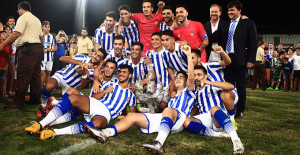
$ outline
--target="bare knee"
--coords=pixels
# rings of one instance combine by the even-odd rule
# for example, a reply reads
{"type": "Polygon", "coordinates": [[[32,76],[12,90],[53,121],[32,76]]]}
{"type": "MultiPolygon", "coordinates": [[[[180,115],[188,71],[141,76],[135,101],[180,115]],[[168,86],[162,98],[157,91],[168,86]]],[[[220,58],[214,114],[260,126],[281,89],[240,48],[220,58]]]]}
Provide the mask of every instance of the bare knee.
{"type": "Polygon", "coordinates": [[[71,94],[75,94],[80,95],[80,92],[75,88],[71,87],[67,89],[66,93],[71,94]]]}
{"type": "Polygon", "coordinates": [[[187,128],[190,123],[192,120],[193,119],[189,117],[187,118],[186,118],[183,124],[184,128],[187,128]]]}
{"type": "Polygon", "coordinates": [[[101,116],[94,116],[92,119],[92,121],[94,125],[95,128],[105,128],[107,124],[107,121],[105,117],[101,116]]]}
{"type": "Polygon", "coordinates": [[[222,92],[221,92],[220,96],[223,102],[224,101],[228,101],[233,99],[232,96],[233,95],[234,95],[232,91],[224,91],[222,92]]]}
{"type": "Polygon", "coordinates": [[[58,84],[56,80],[54,79],[49,79],[46,84],[45,87],[45,88],[47,91],[51,91],[58,86],[58,84]]]}
{"type": "Polygon", "coordinates": [[[211,108],[210,111],[211,115],[214,116],[214,113],[218,110],[220,110],[220,108],[216,106],[215,106],[211,108]]]}

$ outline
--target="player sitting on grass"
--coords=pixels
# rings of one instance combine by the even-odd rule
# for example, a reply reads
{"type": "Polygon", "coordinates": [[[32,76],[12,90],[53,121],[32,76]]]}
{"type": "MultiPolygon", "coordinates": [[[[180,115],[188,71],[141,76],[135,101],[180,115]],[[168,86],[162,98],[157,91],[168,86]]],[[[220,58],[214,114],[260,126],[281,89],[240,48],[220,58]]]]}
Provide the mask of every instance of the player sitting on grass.
{"type": "MultiPolygon", "coordinates": [[[[218,131],[222,131],[221,129],[228,133],[232,140],[234,149],[233,148],[233,153],[243,153],[244,149],[243,145],[232,123],[227,115],[227,111],[221,99],[221,91],[230,91],[234,89],[234,85],[227,82],[213,82],[207,80],[207,73],[206,69],[202,66],[195,66],[194,73],[195,83],[197,87],[196,93],[196,97],[197,105],[201,114],[191,117],[189,117],[185,120],[184,125],[185,128],[194,133],[202,135],[220,137],[227,137],[221,132],[215,132],[218,131]]],[[[230,96],[227,100],[234,101],[234,96],[230,96]]]]}
{"type": "Polygon", "coordinates": [[[194,69],[191,57],[191,51],[190,47],[186,45],[183,49],[187,56],[188,60],[188,76],[185,71],[179,71],[176,76],[175,81],[175,86],[178,93],[168,102],[168,106],[164,109],[162,113],[157,113],[153,114],[149,113],[130,113],[114,125],[102,130],[95,129],[91,127],[87,126],[89,130],[86,131],[94,138],[98,139],[102,142],[106,141],[108,137],[115,136],[119,133],[123,132],[129,129],[135,124],[139,126],[141,131],[144,133],[148,133],[159,132],[155,140],[148,144],[143,144],[143,147],[150,151],[154,153],[163,153],[163,145],[171,130],[176,132],[180,132],[183,128],[183,124],[185,119],[190,116],[190,112],[192,107],[193,107],[195,95],[194,92],[194,69]]]}
{"type": "Polygon", "coordinates": [[[120,83],[113,83],[109,82],[103,85],[103,89],[98,93],[93,95],[93,97],[89,97],[81,95],[74,93],[70,94],[66,93],[61,97],[59,104],[52,109],[45,118],[38,123],[34,121],[30,127],[25,128],[25,131],[29,133],[33,133],[37,134],[40,133],[40,139],[43,140],[47,139],[56,135],[75,134],[83,133],[83,124],[86,124],[92,127],[98,128],[102,128],[106,127],[110,120],[112,120],[119,117],[128,103],[131,111],[135,111],[136,101],[134,94],[128,89],[129,80],[132,76],[133,72],[133,67],[127,65],[120,66],[120,70],[118,78],[120,83]],[[75,117],[79,115],[79,113],[83,113],[87,122],[78,123],[61,129],[45,129],[46,126],[62,116],[66,114],[66,113],[70,113],[71,117],[75,117]]]}

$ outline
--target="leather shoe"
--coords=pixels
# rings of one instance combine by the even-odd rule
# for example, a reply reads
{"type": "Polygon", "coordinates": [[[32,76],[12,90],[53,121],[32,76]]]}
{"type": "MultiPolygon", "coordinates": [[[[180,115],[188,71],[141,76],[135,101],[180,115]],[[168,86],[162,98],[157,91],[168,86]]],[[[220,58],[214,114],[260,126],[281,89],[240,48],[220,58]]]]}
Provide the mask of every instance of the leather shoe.
{"type": "Polygon", "coordinates": [[[11,104],[9,105],[4,106],[4,109],[22,109],[26,106],[24,105],[11,104]]]}
{"type": "Polygon", "coordinates": [[[241,112],[237,112],[235,115],[235,119],[242,119],[243,117],[243,113],[241,112]]]}

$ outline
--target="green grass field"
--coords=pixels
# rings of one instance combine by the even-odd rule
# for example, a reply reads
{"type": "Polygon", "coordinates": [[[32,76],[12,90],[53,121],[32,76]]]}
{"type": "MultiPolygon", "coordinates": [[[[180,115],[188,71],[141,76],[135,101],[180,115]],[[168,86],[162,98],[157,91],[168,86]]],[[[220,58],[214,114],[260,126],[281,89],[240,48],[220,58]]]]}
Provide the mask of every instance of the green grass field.
{"type": "MultiPolygon", "coordinates": [[[[300,154],[300,93],[276,91],[268,91],[264,92],[260,90],[253,90],[247,89],[247,104],[243,119],[238,119],[239,128],[238,133],[245,147],[245,154],[300,154]]],[[[148,135],[142,134],[136,126],[133,127],[128,131],[121,134],[116,137],[110,138],[107,143],[103,144],[92,141],[85,134],[58,136],[53,139],[48,139],[44,141],[39,140],[39,135],[29,135],[24,132],[24,128],[30,124],[30,121],[38,121],[41,119],[36,117],[36,112],[38,109],[39,105],[28,105],[24,110],[10,110],[4,111],[3,108],[6,103],[0,102],[0,154],[49,154],[57,152],[63,149],[81,143],[88,142],[86,148],[72,153],[73,154],[143,154],[147,153],[141,147],[143,143],[151,141],[156,137],[156,133],[148,135]]],[[[165,143],[164,148],[167,154],[232,154],[232,143],[230,139],[207,137],[189,133],[185,130],[183,132],[170,135],[165,143]]],[[[61,128],[78,122],[82,122],[83,118],[78,118],[73,122],[59,125],[54,128],[61,128]]],[[[58,99],[60,95],[60,89],[53,94],[58,99]]],[[[88,94],[89,90],[82,90],[83,93],[88,94]]],[[[116,121],[110,122],[115,124],[116,121]]]]}

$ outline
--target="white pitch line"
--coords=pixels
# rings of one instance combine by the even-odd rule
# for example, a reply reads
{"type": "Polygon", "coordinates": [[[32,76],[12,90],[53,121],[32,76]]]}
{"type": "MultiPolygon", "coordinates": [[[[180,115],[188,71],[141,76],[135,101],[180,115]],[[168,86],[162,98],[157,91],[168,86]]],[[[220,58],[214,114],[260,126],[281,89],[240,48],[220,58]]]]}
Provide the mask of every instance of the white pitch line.
{"type": "Polygon", "coordinates": [[[51,155],[64,155],[71,154],[71,153],[79,151],[88,147],[96,143],[96,140],[92,139],[89,139],[85,140],[80,143],[75,144],[61,150],[57,152],[51,153],[51,155]]]}

